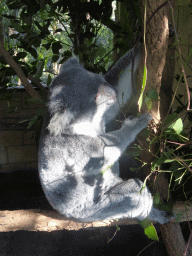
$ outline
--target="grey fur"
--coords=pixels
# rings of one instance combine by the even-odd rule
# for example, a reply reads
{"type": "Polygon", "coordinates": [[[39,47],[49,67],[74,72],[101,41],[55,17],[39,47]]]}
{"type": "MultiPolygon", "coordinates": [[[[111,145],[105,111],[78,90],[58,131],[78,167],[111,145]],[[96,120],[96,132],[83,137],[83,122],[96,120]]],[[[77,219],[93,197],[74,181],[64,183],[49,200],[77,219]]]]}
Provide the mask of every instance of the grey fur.
{"type": "Polygon", "coordinates": [[[132,73],[133,75],[133,83],[134,81],[135,73],[139,65],[141,59],[141,55],[143,48],[143,47],[140,43],[137,47],[133,48],[122,56],[117,62],[105,75],[105,80],[116,88],[118,92],[118,96],[117,100],[113,105],[107,112],[106,110],[105,116],[104,116],[106,124],[110,123],[111,127],[113,127],[112,131],[117,125],[115,120],[118,115],[125,104],[127,103],[131,96],[133,92],[133,87],[135,87],[136,86],[132,84],[132,73]],[[133,68],[133,73],[132,71],[133,68]]]}
{"type": "Polygon", "coordinates": [[[158,210],[153,207],[153,200],[150,192],[147,187],[141,191],[143,184],[139,179],[131,179],[124,182],[119,176],[119,168],[118,159],[126,149],[135,139],[138,133],[147,126],[148,122],[151,118],[149,114],[145,114],[132,120],[128,119],[124,121],[120,130],[107,133],[105,131],[105,120],[103,117],[107,110],[115,103],[117,95],[115,90],[99,75],[87,71],[79,64],[77,58],[70,58],[65,64],[61,72],[54,80],[50,88],[48,111],[45,116],[39,147],[39,172],[42,186],[46,196],[53,208],[67,217],[72,217],[85,222],[117,219],[124,218],[137,218],[141,220],[147,217],[163,224],[168,221],[164,212],[158,210]]]}

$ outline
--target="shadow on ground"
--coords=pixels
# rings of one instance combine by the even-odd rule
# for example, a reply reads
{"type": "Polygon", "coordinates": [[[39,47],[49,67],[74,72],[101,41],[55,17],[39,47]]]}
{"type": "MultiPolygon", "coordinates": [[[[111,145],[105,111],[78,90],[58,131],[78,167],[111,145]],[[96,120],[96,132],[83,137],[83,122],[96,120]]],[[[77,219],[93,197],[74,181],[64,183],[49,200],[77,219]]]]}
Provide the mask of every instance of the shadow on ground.
{"type": "MultiPolygon", "coordinates": [[[[37,232],[21,231],[0,233],[0,256],[30,256],[34,255],[43,256],[58,256],[62,255],[87,256],[94,256],[98,255],[103,256],[107,255],[114,256],[118,256],[122,255],[127,256],[135,256],[139,254],[141,256],[147,256],[151,255],[156,256],[167,256],[167,254],[164,243],[160,240],[160,242],[154,242],[146,237],[141,226],[137,225],[131,225],[127,226],[120,226],[120,231],[117,232],[115,237],[116,227],[109,227],[89,229],[82,229],[78,231],[71,231],[65,230],[50,232],[37,232]],[[108,243],[108,241],[114,236],[114,238],[108,243]]],[[[51,209],[51,208],[44,195],[39,182],[38,173],[33,171],[20,171],[15,173],[5,174],[0,173],[0,210],[33,209],[51,209]]],[[[159,230],[159,226],[157,225],[157,230],[159,230]]]]}

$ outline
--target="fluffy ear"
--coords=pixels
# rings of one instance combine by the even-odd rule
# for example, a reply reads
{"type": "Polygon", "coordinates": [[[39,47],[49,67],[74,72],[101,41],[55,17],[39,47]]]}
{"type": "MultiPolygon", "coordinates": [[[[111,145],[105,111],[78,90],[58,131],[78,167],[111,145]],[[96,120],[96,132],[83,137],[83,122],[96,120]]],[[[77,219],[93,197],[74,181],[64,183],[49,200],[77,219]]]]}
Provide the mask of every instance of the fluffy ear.
{"type": "Polygon", "coordinates": [[[53,115],[47,128],[48,128],[49,132],[55,136],[56,136],[62,133],[67,127],[73,118],[74,116],[72,112],[70,110],[66,109],[63,113],[56,113],[53,115]]]}
{"type": "Polygon", "coordinates": [[[69,69],[69,68],[82,66],[79,62],[79,60],[77,56],[73,56],[75,57],[72,57],[62,64],[60,68],[59,74],[61,74],[63,70],[69,69]]]}

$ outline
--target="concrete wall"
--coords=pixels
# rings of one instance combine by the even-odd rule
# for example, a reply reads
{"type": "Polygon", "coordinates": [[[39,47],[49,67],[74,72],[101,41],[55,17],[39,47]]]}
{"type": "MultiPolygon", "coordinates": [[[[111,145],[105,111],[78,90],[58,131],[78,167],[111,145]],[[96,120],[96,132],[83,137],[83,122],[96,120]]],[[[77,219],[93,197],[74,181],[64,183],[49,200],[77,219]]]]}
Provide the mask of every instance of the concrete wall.
{"type": "Polygon", "coordinates": [[[26,131],[27,123],[18,123],[35,116],[40,108],[43,109],[42,105],[36,103],[30,102],[25,102],[28,95],[24,89],[17,89],[13,94],[13,100],[7,101],[0,101],[0,172],[9,172],[19,170],[37,170],[37,154],[38,150],[36,142],[34,138],[32,138],[33,134],[33,130],[26,131]],[[8,113],[7,111],[10,104],[17,107],[16,111],[12,113],[8,113]]]}

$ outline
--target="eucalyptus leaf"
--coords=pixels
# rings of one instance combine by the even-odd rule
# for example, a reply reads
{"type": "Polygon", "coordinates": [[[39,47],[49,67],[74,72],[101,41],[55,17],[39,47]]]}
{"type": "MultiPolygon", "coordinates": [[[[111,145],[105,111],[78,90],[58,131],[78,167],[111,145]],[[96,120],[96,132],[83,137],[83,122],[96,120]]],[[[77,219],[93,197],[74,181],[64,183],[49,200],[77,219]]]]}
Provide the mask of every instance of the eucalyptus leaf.
{"type": "Polygon", "coordinates": [[[183,130],[183,123],[181,118],[180,118],[176,120],[173,124],[168,127],[171,128],[178,134],[180,134],[183,130]]]}
{"type": "Polygon", "coordinates": [[[148,237],[149,238],[152,240],[157,241],[159,241],[159,239],[155,228],[152,223],[150,226],[146,228],[144,232],[145,232],[145,233],[148,237]]]}
{"type": "Polygon", "coordinates": [[[147,69],[145,64],[144,66],[144,70],[143,77],[142,88],[140,96],[138,102],[139,110],[139,112],[142,106],[143,98],[143,94],[146,86],[147,74],[147,69]]]}
{"type": "Polygon", "coordinates": [[[148,218],[143,219],[145,220],[139,221],[139,224],[144,228],[144,232],[148,237],[149,238],[153,240],[157,241],[159,240],[157,234],[156,230],[152,223],[151,222],[148,218]]]}

